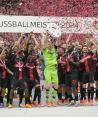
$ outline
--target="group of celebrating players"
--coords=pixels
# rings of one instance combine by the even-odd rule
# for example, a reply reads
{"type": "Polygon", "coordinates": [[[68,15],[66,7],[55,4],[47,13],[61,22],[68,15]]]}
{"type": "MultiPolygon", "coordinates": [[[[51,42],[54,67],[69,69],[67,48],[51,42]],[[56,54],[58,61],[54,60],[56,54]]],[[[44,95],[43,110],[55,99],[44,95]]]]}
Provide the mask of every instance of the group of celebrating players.
{"type": "Polygon", "coordinates": [[[89,40],[91,41],[81,43],[78,41],[72,42],[71,39],[71,35],[73,34],[69,34],[68,39],[66,39],[66,42],[61,44],[59,39],[55,39],[47,32],[43,34],[37,34],[30,32],[32,33],[26,34],[20,34],[20,35],[19,39],[12,43],[9,43],[2,40],[0,42],[0,108],[5,107],[4,102],[6,96],[7,102],[6,100],[6,105],[8,108],[12,108],[14,103],[13,100],[15,96],[15,94],[18,96],[19,100],[18,107],[32,108],[32,106],[42,107],[46,105],[46,106],[50,107],[51,106],[55,107],[58,105],[56,104],[63,105],[61,104],[70,105],[86,105],[88,104],[93,105],[94,101],[98,101],[98,51],[98,47],[93,38],[89,40]],[[45,90],[46,100],[45,98],[46,103],[44,105],[41,101],[41,98],[42,90],[40,86],[41,79],[45,80],[45,90]],[[32,89],[34,89],[34,97],[32,97],[32,89]]]}

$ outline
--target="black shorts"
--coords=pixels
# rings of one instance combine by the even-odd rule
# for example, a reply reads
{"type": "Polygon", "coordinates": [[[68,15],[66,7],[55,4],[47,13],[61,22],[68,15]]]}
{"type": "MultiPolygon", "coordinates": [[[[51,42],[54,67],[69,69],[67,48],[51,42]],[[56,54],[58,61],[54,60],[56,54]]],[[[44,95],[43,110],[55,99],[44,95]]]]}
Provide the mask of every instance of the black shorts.
{"type": "Polygon", "coordinates": [[[58,73],[58,84],[65,84],[65,73],[59,72],[58,73]]]}
{"type": "Polygon", "coordinates": [[[1,79],[0,77],[0,87],[2,88],[6,88],[7,87],[7,83],[6,79],[1,79]]]}
{"type": "Polygon", "coordinates": [[[82,79],[83,73],[84,72],[80,71],[78,73],[78,81],[81,82],[82,82],[82,79]]]}
{"type": "Polygon", "coordinates": [[[10,91],[11,88],[11,84],[13,79],[13,77],[8,77],[6,79],[7,87],[10,91]]]}
{"type": "Polygon", "coordinates": [[[25,81],[24,80],[20,80],[12,79],[11,84],[11,89],[12,87],[15,91],[16,88],[24,89],[25,87],[25,81]]]}
{"type": "Polygon", "coordinates": [[[36,84],[35,80],[31,81],[32,80],[27,80],[29,81],[26,81],[28,87],[31,88],[35,87],[36,85],[36,84]]]}
{"type": "Polygon", "coordinates": [[[97,66],[96,71],[94,77],[95,81],[98,81],[98,68],[97,66]]]}
{"type": "Polygon", "coordinates": [[[87,74],[87,72],[83,72],[82,80],[83,84],[90,83],[94,83],[94,72],[92,71],[88,72],[87,74]]]}
{"type": "Polygon", "coordinates": [[[73,72],[71,73],[67,73],[66,75],[65,82],[65,86],[74,87],[76,87],[78,84],[78,73],[77,72],[73,72]]]}

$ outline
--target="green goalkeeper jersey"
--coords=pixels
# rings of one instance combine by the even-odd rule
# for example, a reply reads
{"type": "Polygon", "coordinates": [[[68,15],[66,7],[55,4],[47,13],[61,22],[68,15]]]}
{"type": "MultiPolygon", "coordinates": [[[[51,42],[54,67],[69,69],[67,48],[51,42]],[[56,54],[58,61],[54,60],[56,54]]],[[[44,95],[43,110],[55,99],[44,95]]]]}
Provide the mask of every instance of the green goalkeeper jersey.
{"type": "Polygon", "coordinates": [[[55,67],[53,66],[57,65],[57,57],[55,48],[51,48],[51,50],[48,50],[47,48],[43,50],[43,55],[45,63],[45,67],[55,67]]]}

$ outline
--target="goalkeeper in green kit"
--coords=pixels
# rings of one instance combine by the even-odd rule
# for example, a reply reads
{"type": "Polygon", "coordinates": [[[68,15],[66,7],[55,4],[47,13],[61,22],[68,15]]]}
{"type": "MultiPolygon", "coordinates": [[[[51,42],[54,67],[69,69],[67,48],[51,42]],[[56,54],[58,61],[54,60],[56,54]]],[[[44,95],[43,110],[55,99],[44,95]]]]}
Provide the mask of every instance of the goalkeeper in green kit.
{"type": "MultiPolygon", "coordinates": [[[[48,33],[46,33],[41,40],[41,47],[44,60],[45,66],[44,72],[46,87],[46,103],[49,108],[51,105],[55,107],[56,107],[56,99],[58,87],[58,82],[57,67],[57,56],[56,51],[54,45],[51,41],[50,37],[49,37],[48,33]],[[50,94],[49,96],[51,88],[51,83],[52,85],[52,92],[51,90],[52,94],[52,98],[50,101],[50,94]]],[[[37,45],[39,45],[36,40],[34,40],[37,45]]]]}

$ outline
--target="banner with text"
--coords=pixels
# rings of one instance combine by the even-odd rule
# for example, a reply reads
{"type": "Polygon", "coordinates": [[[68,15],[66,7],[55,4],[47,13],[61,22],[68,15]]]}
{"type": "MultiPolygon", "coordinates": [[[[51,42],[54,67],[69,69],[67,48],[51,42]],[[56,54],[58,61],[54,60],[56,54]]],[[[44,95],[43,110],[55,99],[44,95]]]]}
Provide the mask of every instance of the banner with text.
{"type": "Polygon", "coordinates": [[[5,32],[18,33],[22,32],[23,33],[28,33],[32,31],[32,32],[37,33],[41,33],[46,31],[49,27],[57,30],[55,26],[53,25],[52,27],[50,26],[51,24],[56,24],[58,26],[62,33],[85,33],[83,34],[89,33],[93,33],[97,34],[98,32],[98,18],[94,17],[55,17],[33,16],[6,16],[0,15],[0,32],[5,32]]]}

